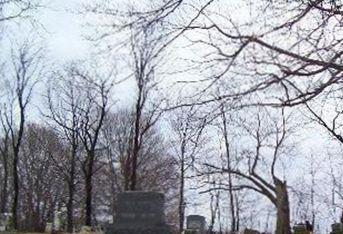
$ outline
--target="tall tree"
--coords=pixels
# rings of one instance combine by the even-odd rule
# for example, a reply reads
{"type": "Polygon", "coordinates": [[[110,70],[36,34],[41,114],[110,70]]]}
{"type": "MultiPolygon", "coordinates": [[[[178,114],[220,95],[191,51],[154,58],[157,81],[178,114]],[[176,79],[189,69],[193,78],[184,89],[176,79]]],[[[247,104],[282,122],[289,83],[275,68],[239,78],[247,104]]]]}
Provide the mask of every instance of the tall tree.
{"type": "Polygon", "coordinates": [[[63,156],[66,151],[65,146],[57,134],[53,129],[43,125],[38,124],[28,123],[24,135],[21,149],[20,172],[21,179],[20,184],[21,197],[20,202],[20,213],[23,218],[21,222],[21,228],[27,231],[38,232],[44,231],[46,223],[50,221],[51,222],[50,214],[51,210],[55,210],[57,206],[56,200],[61,200],[64,192],[63,173],[55,164],[54,159],[58,159],[62,163],[64,160],[63,156]],[[59,199],[54,199],[56,197],[59,199]]]}
{"type": "MultiPolygon", "coordinates": [[[[177,192],[176,187],[178,184],[177,163],[170,150],[169,140],[165,138],[160,125],[154,125],[146,134],[142,143],[138,160],[137,169],[137,183],[140,189],[145,190],[156,190],[164,192],[166,199],[166,211],[168,217],[176,209],[174,209],[177,198],[176,194],[177,192]]],[[[108,175],[106,181],[107,185],[109,180],[111,183],[111,192],[108,199],[111,199],[111,205],[112,209],[111,214],[115,214],[116,210],[115,203],[117,193],[125,190],[129,183],[129,178],[130,172],[127,167],[127,161],[132,153],[132,143],[134,123],[134,119],[133,108],[128,109],[120,109],[109,113],[106,118],[103,130],[103,140],[108,161],[107,167],[108,169],[108,175]]],[[[146,122],[146,117],[143,117],[143,122],[146,122]]],[[[176,220],[169,220],[174,224],[176,220]]]]}
{"type": "MultiPolygon", "coordinates": [[[[62,170],[68,187],[67,216],[67,232],[72,233],[74,228],[74,206],[77,172],[78,172],[77,167],[78,156],[80,152],[80,138],[79,140],[81,115],[80,108],[81,103],[80,88],[77,83],[78,80],[74,78],[69,69],[67,67],[65,72],[58,74],[57,72],[51,81],[47,96],[46,95],[49,113],[44,115],[47,117],[49,123],[55,128],[62,138],[68,142],[69,148],[67,163],[67,165],[60,166],[60,170],[62,170]]],[[[57,165],[61,164],[59,159],[54,159],[57,165]]]]}
{"type": "Polygon", "coordinates": [[[135,80],[136,91],[136,95],[134,103],[134,121],[132,154],[129,159],[130,177],[130,181],[129,190],[137,190],[137,173],[138,159],[140,154],[141,146],[144,141],[144,136],[154,124],[158,121],[162,114],[161,106],[164,102],[163,98],[153,100],[154,98],[154,91],[156,92],[158,85],[158,79],[156,76],[156,71],[161,58],[159,49],[161,37],[156,37],[156,33],[155,28],[147,27],[141,32],[132,31],[131,40],[132,67],[134,80],[135,80]],[[144,122],[143,120],[144,116],[147,116],[144,122]]]}
{"type": "Polygon", "coordinates": [[[239,216],[238,218],[236,214],[237,214],[238,207],[236,207],[234,186],[233,177],[231,170],[233,162],[233,158],[230,151],[229,132],[227,120],[228,122],[228,120],[226,112],[228,112],[223,104],[220,109],[221,114],[221,118],[222,124],[221,128],[224,139],[224,145],[225,145],[224,149],[226,157],[227,162],[228,174],[228,184],[229,200],[230,204],[231,220],[230,231],[233,232],[239,231],[239,216]]]}
{"type": "Polygon", "coordinates": [[[286,154],[286,142],[293,129],[286,125],[290,120],[290,116],[286,116],[283,109],[280,118],[272,118],[261,111],[257,114],[255,126],[251,128],[251,123],[246,122],[242,125],[245,132],[255,141],[254,149],[244,149],[241,154],[246,158],[242,162],[235,167],[231,166],[229,169],[227,166],[219,167],[209,163],[204,164],[210,169],[207,173],[213,174],[227,172],[229,172],[244,181],[236,185],[232,189],[249,189],[258,193],[269,199],[276,209],[276,234],[291,234],[290,219],[290,208],[288,195],[287,182],[281,178],[277,169],[277,162],[280,161],[281,156],[286,154]],[[267,169],[269,173],[264,173],[267,169]],[[267,164],[267,168],[263,167],[267,164]],[[273,123],[268,125],[268,122],[273,123]]]}
{"type": "Polygon", "coordinates": [[[109,110],[111,104],[110,101],[110,96],[113,85],[111,75],[108,77],[101,77],[95,74],[92,74],[88,71],[83,71],[76,67],[72,67],[70,73],[73,78],[79,81],[80,89],[79,88],[80,93],[79,94],[84,100],[81,105],[77,107],[80,112],[80,127],[79,136],[86,153],[85,159],[82,163],[82,169],[84,173],[85,179],[85,225],[90,226],[92,225],[92,213],[93,177],[95,170],[94,166],[97,158],[97,153],[101,131],[104,123],[105,117],[109,110]]]}
{"type": "MultiPolygon", "coordinates": [[[[138,190],[137,179],[137,166],[139,158],[141,145],[144,140],[144,136],[154,124],[158,121],[162,114],[161,106],[165,103],[162,96],[162,92],[156,92],[159,88],[160,74],[158,73],[163,61],[162,53],[164,52],[166,35],[162,32],[161,28],[154,24],[143,24],[139,28],[132,24],[128,24],[119,31],[124,34],[118,34],[118,30],[122,22],[117,24],[122,19],[116,18],[117,14],[108,13],[113,3],[104,5],[93,2],[84,5],[85,13],[90,13],[94,16],[104,16],[105,21],[111,22],[114,27],[110,28],[106,27],[96,27],[96,34],[91,33],[90,38],[99,42],[99,48],[103,45],[107,48],[112,48],[111,52],[118,53],[114,48],[121,48],[125,47],[129,50],[129,54],[125,53],[129,64],[130,74],[134,81],[135,90],[134,105],[134,115],[135,117],[132,142],[132,152],[129,156],[126,167],[129,172],[129,182],[124,190],[138,190]],[[113,35],[117,39],[109,41],[105,39],[113,35]],[[147,121],[143,121],[143,116],[147,116],[147,121]],[[110,44],[112,41],[116,41],[116,45],[110,44]]],[[[128,21],[135,19],[136,12],[134,8],[128,7],[128,14],[124,13],[127,17],[132,18],[128,21]]],[[[117,5],[115,2],[113,5],[117,5]]]]}
{"type": "Polygon", "coordinates": [[[42,49],[40,48],[36,49],[34,45],[27,41],[17,49],[13,49],[12,58],[12,66],[8,71],[11,76],[7,77],[7,85],[8,108],[6,113],[4,113],[4,118],[10,135],[11,145],[11,150],[13,154],[12,170],[13,186],[13,201],[11,209],[11,212],[13,216],[13,228],[18,230],[18,213],[19,181],[18,162],[19,164],[20,150],[21,144],[23,137],[27,113],[26,113],[28,105],[31,101],[33,88],[42,74],[43,69],[42,62],[42,49]]]}
{"type": "MultiPolygon", "coordinates": [[[[9,193],[8,188],[9,190],[10,174],[10,159],[11,161],[10,154],[10,147],[11,149],[10,140],[10,134],[9,129],[5,121],[3,113],[0,112],[1,116],[1,124],[3,135],[0,145],[1,160],[1,164],[3,169],[2,180],[1,192],[0,209],[0,213],[4,213],[7,212],[9,193]]],[[[1,107],[4,108],[6,107],[1,107]]]]}
{"type": "Polygon", "coordinates": [[[187,174],[189,170],[194,164],[196,157],[201,149],[200,145],[204,144],[203,143],[202,138],[202,134],[206,123],[206,119],[203,119],[197,116],[198,109],[194,106],[189,107],[181,107],[180,109],[176,110],[174,116],[172,116],[170,121],[172,132],[176,134],[171,143],[172,145],[173,153],[175,153],[177,160],[177,164],[179,168],[179,175],[180,179],[179,184],[179,203],[178,207],[179,225],[179,229],[180,233],[183,231],[184,227],[185,211],[186,207],[185,192],[185,186],[187,174]]]}

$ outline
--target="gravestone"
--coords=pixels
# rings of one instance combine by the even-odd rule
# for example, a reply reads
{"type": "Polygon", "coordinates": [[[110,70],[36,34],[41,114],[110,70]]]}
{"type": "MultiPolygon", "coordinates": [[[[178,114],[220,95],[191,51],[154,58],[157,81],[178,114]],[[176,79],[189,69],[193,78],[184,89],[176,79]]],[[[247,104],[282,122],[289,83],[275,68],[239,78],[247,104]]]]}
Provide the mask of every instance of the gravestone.
{"type": "Polygon", "coordinates": [[[193,230],[187,229],[183,231],[182,234],[195,234],[199,233],[195,230],[193,230]]]}
{"type": "Polygon", "coordinates": [[[206,224],[205,217],[198,215],[191,215],[187,216],[187,231],[192,231],[198,234],[204,234],[206,231],[206,224]]]}
{"type": "Polygon", "coordinates": [[[51,233],[53,230],[53,224],[51,222],[47,222],[45,228],[45,233],[51,233]]]}
{"type": "Polygon", "coordinates": [[[0,213],[0,231],[6,231],[8,228],[10,221],[11,217],[11,213],[0,213]]]}
{"type": "Polygon", "coordinates": [[[256,230],[246,228],[245,230],[244,228],[243,234],[260,234],[260,232],[256,230]]]}
{"type": "Polygon", "coordinates": [[[341,223],[335,223],[331,225],[332,230],[331,233],[332,234],[343,234],[343,224],[341,223]]]}
{"type": "Polygon", "coordinates": [[[307,224],[299,223],[301,224],[296,224],[293,228],[294,234],[307,234],[311,233],[307,230],[306,225],[307,224]]]}
{"type": "Polygon", "coordinates": [[[0,231],[5,231],[6,229],[6,222],[5,218],[3,214],[0,214],[0,231]]]}
{"type": "Polygon", "coordinates": [[[171,234],[171,228],[165,223],[164,206],[164,196],[162,193],[152,192],[132,191],[127,192],[123,192],[118,195],[117,204],[117,214],[116,218],[113,223],[114,224],[109,225],[105,232],[107,234],[171,234]]]}
{"type": "Polygon", "coordinates": [[[82,226],[80,231],[79,234],[87,234],[92,233],[92,228],[89,226],[82,226]]]}
{"type": "Polygon", "coordinates": [[[61,219],[62,213],[61,211],[57,211],[55,214],[52,226],[52,230],[54,231],[58,231],[61,230],[62,225],[61,224],[61,219]]]}

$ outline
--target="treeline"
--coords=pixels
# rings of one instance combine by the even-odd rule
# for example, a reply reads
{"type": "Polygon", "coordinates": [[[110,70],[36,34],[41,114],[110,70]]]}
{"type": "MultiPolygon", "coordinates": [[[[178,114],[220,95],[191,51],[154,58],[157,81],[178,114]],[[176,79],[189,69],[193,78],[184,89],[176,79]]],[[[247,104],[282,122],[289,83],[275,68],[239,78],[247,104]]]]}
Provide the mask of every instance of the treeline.
{"type": "MultiPolygon", "coordinates": [[[[90,116],[81,117],[80,111],[85,111],[76,105],[76,112],[69,112],[68,106],[62,106],[53,110],[53,114],[42,118],[42,123],[34,123],[27,121],[24,126],[17,163],[18,189],[18,201],[16,210],[17,220],[16,229],[30,231],[44,231],[47,222],[53,222],[58,212],[62,214],[61,219],[64,228],[71,232],[75,228],[86,224],[96,226],[105,222],[115,213],[116,194],[127,189],[127,185],[130,180],[130,159],[132,152],[134,114],[132,110],[122,109],[115,112],[106,112],[94,150],[94,156],[90,154],[88,143],[92,141],[90,137],[93,132],[93,126],[84,125],[83,121],[96,122],[92,117],[98,117],[99,113],[93,109],[90,116]],[[57,116],[59,111],[63,111],[63,115],[57,116]],[[87,194],[90,185],[91,195],[87,194]],[[89,173],[90,162],[92,169],[89,173]],[[88,213],[91,217],[87,218],[88,213]]],[[[137,168],[137,189],[165,192],[167,199],[167,215],[170,221],[175,221],[175,208],[178,180],[176,160],[170,155],[169,145],[158,128],[154,127],[149,130],[140,146],[140,155],[137,168]]],[[[12,144],[12,136],[8,130],[2,138],[0,146],[1,152],[1,213],[12,213],[14,198],[13,172],[14,162],[14,150],[12,144]]],[[[6,116],[2,116],[2,129],[7,129],[14,126],[6,126],[6,116]]],[[[63,94],[59,93],[59,101],[71,103],[74,100],[66,100],[63,94]]],[[[18,140],[18,132],[14,131],[14,138],[18,140]]],[[[66,89],[74,89],[70,86],[65,86],[66,89]]]]}
{"type": "Polygon", "coordinates": [[[87,25],[86,39],[91,42],[89,58],[80,58],[61,65],[50,58],[38,34],[43,34],[35,13],[44,10],[44,1],[0,1],[0,27],[4,33],[15,27],[13,23],[24,24],[37,34],[34,41],[14,35],[15,40],[8,40],[6,33],[1,34],[1,48],[12,47],[1,54],[1,90],[0,101],[1,139],[0,210],[12,214],[11,229],[41,231],[46,223],[52,221],[56,212],[62,212],[63,227],[69,232],[82,225],[95,226],[105,217],[115,214],[115,194],[125,190],[158,190],[166,193],[168,204],[167,211],[170,222],[175,224],[180,232],[184,229],[185,216],[195,210],[208,218],[209,231],[236,232],[245,227],[253,227],[267,232],[272,230],[279,234],[290,234],[295,223],[309,221],[316,231],[322,231],[341,216],[343,179],[341,155],[343,110],[342,103],[342,1],[260,1],[192,0],[144,1],[134,4],[103,0],[88,1],[74,9],[87,25]]]}
{"type": "MultiPolygon", "coordinates": [[[[154,55],[155,45],[150,36],[153,30],[148,30],[143,33],[133,34],[130,39],[128,66],[131,74],[125,80],[118,76],[115,63],[102,65],[102,59],[95,55],[88,59],[80,59],[61,65],[53,61],[49,62],[48,51],[43,45],[44,39],[36,38],[30,33],[28,38],[18,36],[3,38],[2,42],[10,47],[1,58],[1,83],[4,88],[1,93],[0,117],[1,121],[1,145],[0,180],[1,188],[0,213],[11,215],[8,228],[15,230],[34,231],[44,231],[47,222],[53,222],[58,212],[62,214],[63,229],[70,233],[83,225],[96,226],[115,214],[115,206],[116,194],[125,190],[151,190],[160,191],[167,195],[168,206],[167,211],[171,223],[175,222],[175,217],[179,178],[177,171],[177,160],[172,154],[171,143],[159,125],[166,99],[157,93],[156,61],[160,59],[154,55]],[[123,105],[118,103],[117,86],[128,78],[133,81],[132,99],[123,105]]],[[[14,27],[13,22],[33,26],[32,30],[35,34],[41,32],[39,23],[34,13],[46,7],[45,2],[8,1],[0,3],[1,15],[0,22],[4,30],[14,27]]]]}

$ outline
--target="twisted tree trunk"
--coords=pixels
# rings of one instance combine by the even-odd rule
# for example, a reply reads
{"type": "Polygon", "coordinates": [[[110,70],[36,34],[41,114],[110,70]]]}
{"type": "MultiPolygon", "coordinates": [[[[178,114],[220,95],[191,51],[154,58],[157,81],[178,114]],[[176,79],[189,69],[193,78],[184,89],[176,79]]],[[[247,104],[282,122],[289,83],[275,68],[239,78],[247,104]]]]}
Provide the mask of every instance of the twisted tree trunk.
{"type": "Polygon", "coordinates": [[[277,215],[276,234],[291,234],[290,220],[290,216],[289,201],[286,182],[282,182],[282,181],[274,177],[274,183],[276,187],[276,201],[277,215]]]}

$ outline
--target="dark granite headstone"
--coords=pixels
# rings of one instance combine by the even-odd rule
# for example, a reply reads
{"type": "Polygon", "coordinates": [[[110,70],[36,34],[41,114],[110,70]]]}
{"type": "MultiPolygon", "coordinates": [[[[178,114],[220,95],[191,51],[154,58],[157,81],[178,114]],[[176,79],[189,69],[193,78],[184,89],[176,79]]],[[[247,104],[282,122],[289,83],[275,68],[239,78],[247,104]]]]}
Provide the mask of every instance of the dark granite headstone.
{"type": "Polygon", "coordinates": [[[335,223],[331,225],[332,230],[331,233],[332,234],[343,234],[343,224],[341,223],[335,223]]]}
{"type": "Polygon", "coordinates": [[[187,230],[191,230],[196,231],[196,233],[202,234],[206,232],[206,224],[205,217],[198,215],[190,215],[188,216],[187,217],[187,230]]]}
{"type": "Polygon", "coordinates": [[[243,232],[243,234],[259,234],[260,232],[256,230],[246,228],[243,232]]]}
{"type": "Polygon", "coordinates": [[[300,223],[301,224],[296,224],[293,228],[294,234],[308,234],[311,232],[307,231],[306,226],[306,224],[300,223]]]}
{"type": "Polygon", "coordinates": [[[164,195],[160,193],[152,192],[131,191],[129,192],[123,192],[118,195],[117,204],[118,209],[116,218],[113,224],[108,227],[105,234],[171,234],[171,228],[165,223],[164,208],[164,195]]]}

